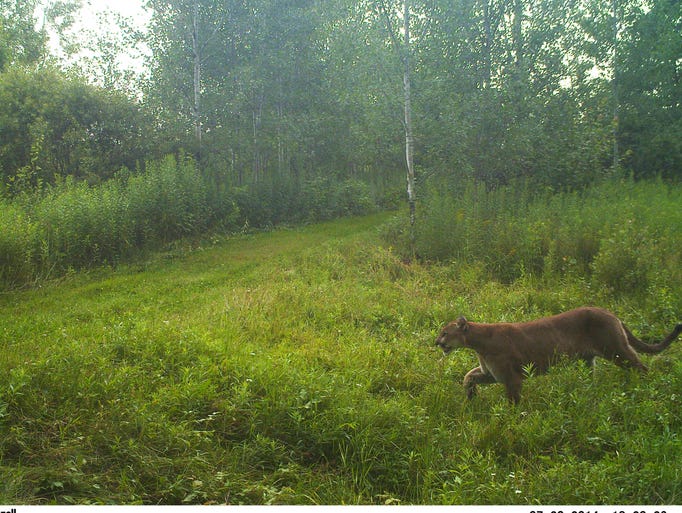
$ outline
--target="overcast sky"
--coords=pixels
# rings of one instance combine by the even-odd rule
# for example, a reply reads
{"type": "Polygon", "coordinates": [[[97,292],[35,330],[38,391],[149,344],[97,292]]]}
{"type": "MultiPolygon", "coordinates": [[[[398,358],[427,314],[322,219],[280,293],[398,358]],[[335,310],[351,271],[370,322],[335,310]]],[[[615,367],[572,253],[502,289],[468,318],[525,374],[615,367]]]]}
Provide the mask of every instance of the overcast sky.
{"type": "Polygon", "coordinates": [[[148,15],[143,7],[144,0],[83,0],[83,21],[96,20],[96,13],[107,10],[115,11],[133,19],[141,25],[144,25],[148,18],[148,15]]]}
{"type": "MultiPolygon", "coordinates": [[[[121,35],[115,22],[111,21],[103,26],[100,20],[102,14],[109,12],[117,13],[130,20],[135,28],[144,29],[150,18],[150,12],[145,10],[143,6],[146,0],[82,0],[82,10],[76,18],[73,26],[66,37],[83,40],[93,33],[104,37],[108,40],[118,39],[121,35]]],[[[117,59],[122,67],[134,70],[137,74],[144,73],[144,57],[138,52],[133,51],[129,55],[124,53],[119,55],[117,59]]],[[[66,61],[68,62],[79,61],[93,53],[83,50],[66,61]]],[[[63,56],[57,41],[53,40],[53,51],[57,55],[63,56]]]]}

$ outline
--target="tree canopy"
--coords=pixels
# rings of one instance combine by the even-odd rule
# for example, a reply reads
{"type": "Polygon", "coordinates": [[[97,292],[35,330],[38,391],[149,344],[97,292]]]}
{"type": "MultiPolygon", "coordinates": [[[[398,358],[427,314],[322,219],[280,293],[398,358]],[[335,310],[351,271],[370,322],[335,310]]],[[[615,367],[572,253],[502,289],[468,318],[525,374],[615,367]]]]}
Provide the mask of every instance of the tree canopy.
{"type": "MultiPolygon", "coordinates": [[[[378,182],[401,175],[404,168],[402,92],[402,65],[386,23],[401,27],[403,2],[372,0],[147,0],[152,17],[145,41],[152,51],[142,96],[125,86],[132,82],[123,75],[109,81],[107,91],[89,83],[87,74],[60,71],[49,57],[46,28],[50,23],[58,32],[72,21],[74,2],[2,1],[0,5],[0,167],[5,184],[28,170],[47,182],[60,175],[105,179],[122,166],[131,167],[144,158],[183,149],[195,155],[203,172],[222,184],[235,187],[284,177],[295,181],[309,176],[366,177],[378,182]]],[[[591,0],[413,0],[410,5],[412,96],[417,179],[435,175],[483,180],[492,185],[520,178],[559,188],[581,186],[601,176],[624,171],[638,177],[662,176],[671,180],[682,177],[682,5],[674,0],[617,0],[608,3],[591,0]]],[[[91,59],[85,67],[91,74],[98,61],[91,59]]]]}

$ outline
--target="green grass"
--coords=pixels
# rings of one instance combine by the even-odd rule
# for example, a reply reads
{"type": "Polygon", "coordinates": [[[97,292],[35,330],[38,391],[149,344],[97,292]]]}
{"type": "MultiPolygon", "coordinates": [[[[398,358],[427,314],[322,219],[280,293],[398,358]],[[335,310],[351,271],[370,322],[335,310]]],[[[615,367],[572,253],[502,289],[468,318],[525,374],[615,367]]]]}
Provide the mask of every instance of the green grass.
{"type": "Polygon", "coordinates": [[[158,250],[185,238],[203,236],[207,233],[235,233],[287,224],[297,224],[372,213],[376,211],[380,197],[364,182],[352,179],[338,181],[327,178],[308,178],[300,182],[288,179],[268,180],[237,189],[220,187],[203,175],[190,157],[169,155],[160,160],[146,162],[144,172],[131,173],[123,168],[114,178],[93,186],[68,178],[56,184],[21,193],[11,198],[3,196],[0,187],[0,291],[29,286],[76,271],[129,262],[142,252],[158,250]]]}
{"type": "Polygon", "coordinates": [[[494,280],[484,263],[406,264],[381,240],[380,229],[389,218],[383,214],[266,233],[182,244],[176,249],[130,265],[70,275],[36,289],[0,294],[0,503],[289,504],[371,504],[681,503],[682,359],[679,341],[663,354],[644,358],[652,371],[644,378],[601,361],[593,378],[582,365],[567,364],[526,382],[519,408],[509,408],[499,384],[483,388],[477,400],[466,404],[460,379],[475,363],[475,355],[461,350],[445,359],[431,345],[441,323],[463,313],[475,321],[525,320],[583,304],[599,304],[617,312],[637,335],[656,338],[671,329],[634,297],[610,299],[569,275],[553,282],[527,275],[509,284],[494,280]]]}

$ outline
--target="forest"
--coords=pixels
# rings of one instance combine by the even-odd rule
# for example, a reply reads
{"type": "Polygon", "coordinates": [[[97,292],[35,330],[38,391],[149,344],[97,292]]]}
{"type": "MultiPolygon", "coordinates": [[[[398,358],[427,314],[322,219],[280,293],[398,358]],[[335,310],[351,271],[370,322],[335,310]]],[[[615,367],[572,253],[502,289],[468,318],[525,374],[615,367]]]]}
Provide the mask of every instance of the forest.
{"type": "Polygon", "coordinates": [[[588,304],[608,308],[644,341],[661,340],[682,318],[682,2],[671,0],[144,0],[146,27],[114,11],[103,12],[94,31],[77,28],[86,7],[77,0],[0,0],[0,377],[0,504],[681,504],[682,494],[681,340],[659,355],[642,357],[650,372],[644,376],[599,359],[593,374],[581,363],[562,363],[541,377],[528,367],[520,405],[509,406],[499,383],[481,388],[478,398],[466,402],[461,380],[477,359],[465,349],[444,358],[433,346],[440,327],[460,314],[479,322],[525,321],[588,304]]]}
{"type": "Polygon", "coordinates": [[[52,185],[67,175],[97,185],[124,168],[134,172],[144,168],[147,162],[184,150],[214,187],[232,188],[283,181],[299,189],[309,178],[359,179],[384,185],[404,167],[403,86],[404,58],[410,58],[415,165],[421,182],[436,174],[455,180],[472,178],[492,186],[522,178],[556,189],[584,186],[609,174],[624,173],[639,178],[679,179],[681,166],[680,87],[682,46],[680,7],[676,1],[511,0],[411,1],[409,48],[404,45],[403,5],[380,0],[352,1],[337,0],[173,1],[151,0],[145,5],[152,13],[147,32],[133,29],[121,19],[121,38],[80,41],[67,31],[78,14],[76,1],[3,1],[0,5],[1,176],[6,195],[12,196],[28,187],[52,185]],[[122,66],[116,55],[147,44],[146,72],[135,74],[122,66]],[[59,40],[64,51],[74,53],[86,46],[96,52],[89,59],[67,64],[53,55],[50,38],[59,40]]]}

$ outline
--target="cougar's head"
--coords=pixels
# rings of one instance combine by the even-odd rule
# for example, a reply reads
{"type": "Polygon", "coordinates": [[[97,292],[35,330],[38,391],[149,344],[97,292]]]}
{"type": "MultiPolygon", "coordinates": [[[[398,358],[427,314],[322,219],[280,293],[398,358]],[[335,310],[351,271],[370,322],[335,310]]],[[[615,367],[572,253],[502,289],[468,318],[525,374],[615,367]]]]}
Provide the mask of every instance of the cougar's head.
{"type": "Polygon", "coordinates": [[[469,328],[468,321],[463,317],[460,318],[447,324],[441,331],[436,340],[435,345],[439,347],[446,355],[458,347],[461,347],[464,343],[465,335],[469,328]]]}

